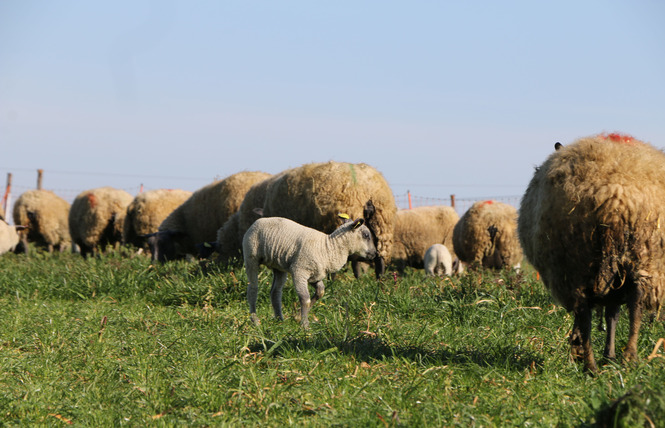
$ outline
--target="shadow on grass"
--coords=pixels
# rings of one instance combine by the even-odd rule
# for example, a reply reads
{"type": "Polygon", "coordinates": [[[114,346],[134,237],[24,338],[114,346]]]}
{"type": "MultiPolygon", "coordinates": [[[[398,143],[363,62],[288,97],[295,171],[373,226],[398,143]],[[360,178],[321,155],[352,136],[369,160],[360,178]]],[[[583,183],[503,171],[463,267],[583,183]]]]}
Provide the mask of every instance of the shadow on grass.
{"type": "Polygon", "coordinates": [[[540,354],[517,348],[513,346],[494,346],[480,347],[462,346],[458,347],[444,346],[437,348],[426,348],[418,346],[386,344],[380,337],[361,334],[349,339],[331,338],[323,340],[319,338],[311,337],[301,338],[291,337],[283,339],[277,342],[258,342],[250,345],[249,349],[253,352],[265,352],[271,356],[289,357],[291,353],[297,353],[307,350],[320,353],[326,353],[335,348],[338,352],[348,355],[353,355],[356,359],[370,363],[376,361],[393,358],[401,358],[436,365],[457,364],[461,365],[470,364],[482,367],[499,367],[519,371],[532,367],[543,367],[544,358],[540,354]]]}

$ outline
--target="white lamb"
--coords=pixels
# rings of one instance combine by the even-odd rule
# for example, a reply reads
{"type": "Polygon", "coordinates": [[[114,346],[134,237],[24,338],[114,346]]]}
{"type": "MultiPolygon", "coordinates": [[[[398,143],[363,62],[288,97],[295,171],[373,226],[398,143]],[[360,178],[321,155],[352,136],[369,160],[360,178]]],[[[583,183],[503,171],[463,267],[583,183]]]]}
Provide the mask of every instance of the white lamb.
{"type": "Polygon", "coordinates": [[[265,265],[273,270],[273,281],[270,294],[275,317],[282,320],[282,290],[287,278],[287,272],[291,273],[301,307],[301,324],[306,330],[309,326],[308,313],[312,305],[324,295],[325,289],[323,280],[327,275],[338,271],[344,266],[351,255],[357,255],[370,260],[376,257],[377,251],[370,232],[363,219],[348,222],[339,227],[329,235],[282,217],[269,217],[256,220],[243,236],[243,254],[246,271],[249,280],[247,295],[251,320],[258,325],[259,320],[256,314],[256,306],[258,290],[258,274],[260,265],[265,265]],[[310,299],[308,284],[312,284],[317,288],[314,296],[310,299]]]}
{"type": "Polygon", "coordinates": [[[20,240],[19,233],[18,235],[17,231],[27,228],[24,226],[16,226],[10,225],[4,220],[0,219],[0,255],[11,251],[15,251],[19,244],[20,240]]]}
{"type": "Polygon", "coordinates": [[[427,249],[424,256],[424,267],[426,274],[432,276],[451,275],[452,271],[452,257],[447,247],[442,244],[434,244],[427,249]]]}

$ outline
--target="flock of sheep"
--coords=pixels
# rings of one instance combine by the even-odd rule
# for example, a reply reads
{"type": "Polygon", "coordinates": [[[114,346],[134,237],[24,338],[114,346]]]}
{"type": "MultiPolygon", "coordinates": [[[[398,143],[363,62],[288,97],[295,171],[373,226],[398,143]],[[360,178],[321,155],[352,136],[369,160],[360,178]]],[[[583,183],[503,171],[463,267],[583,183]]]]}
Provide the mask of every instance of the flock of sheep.
{"type": "Polygon", "coordinates": [[[324,293],[323,279],[351,261],[356,277],[372,263],[378,278],[391,262],[401,272],[406,266],[423,267],[429,275],[451,275],[475,267],[519,269],[524,256],[536,268],[555,300],[576,315],[570,340],[574,356],[583,360],[586,371],[598,371],[590,343],[592,311],[596,306],[604,309],[607,331],[604,357],[615,359],[614,337],[621,304],[629,308],[630,332],[624,360],[637,358],[637,341],[643,309],[659,311],[665,296],[665,223],[665,203],[665,154],[648,144],[621,134],[603,134],[581,139],[565,146],[560,145],[535,172],[523,197],[519,212],[513,206],[493,201],[478,201],[460,218],[453,208],[442,206],[397,210],[393,194],[382,174],[369,165],[334,162],[308,164],[276,174],[242,171],[192,192],[177,190],[152,190],[133,197],[124,191],[106,187],[81,192],[70,205],[50,191],[35,190],[22,193],[13,207],[14,227],[0,220],[0,253],[27,246],[29,241],[48,250],[74,248],[84,255],[94,254],[108,245],[131,244],[162,262],[188,256],[213,257],[222,265],[245,264],[249,283],[247,295],[251,318],[258,323],[256,304],[259,265],[265,265],[274,271],[271,298],[275,316],[282,319],[281,296],[288,272],[292,275],[301,306],[301,323],[306,329],[308,310],[324,293]],[[310,299],[309,284],[316,290],[310,299]]]}

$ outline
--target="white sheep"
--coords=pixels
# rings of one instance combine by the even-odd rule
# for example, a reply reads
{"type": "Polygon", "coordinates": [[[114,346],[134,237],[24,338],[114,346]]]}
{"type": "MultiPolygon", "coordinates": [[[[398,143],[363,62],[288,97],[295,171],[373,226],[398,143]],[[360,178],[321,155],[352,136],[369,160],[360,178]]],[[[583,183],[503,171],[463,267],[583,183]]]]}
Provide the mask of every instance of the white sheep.
{"type": "MultiPolygon", "coordinates": [[[[450,276],[453,272],[453,259],[451,253],[445,245],[441,244],[434,244],[428,248],[424,256],[423,261],[426,274],[432,276],[440,276],[445,275],[450,276]]],[[[461,266],[459,262],[457,266],[461,266]]]]}
{"type": "Polygon", "coordinates": [[[0,219],[0,255],[10,251],[15,251],[19,244],[20,240],[19,235],[17,231],[22,230],[26,228],[25,226],[14,226],[10,225],[4,220],[0,219]]]}
{"type": "Polygon", "coordinates": [[[357,255],[370,260],[376,257],[377,251],[370,231],[362,219],[347,222],[335,230],[329,235],[282,217],[269,217],[256,220],[243,236],[243,254],[246,271],[249,280],[247,295],[251,320],[258,325],[259,320],[256,314],[256,305],[258,290],[258,274],[260,265],[264,265],[273,270],[273,281],[270,294],[275,317],[282,320],[282,290],[287,278],[287,273],[291,273],[301,307],[301,324],[306,330],[309,326],[308,313],[312,305],[325,294],[323,279],[328,275],[338,271],[344,266],[351,255],[357,255]],[[317,288],[314,296],[310,299],[308,284],[312,284],[317,288]]]}

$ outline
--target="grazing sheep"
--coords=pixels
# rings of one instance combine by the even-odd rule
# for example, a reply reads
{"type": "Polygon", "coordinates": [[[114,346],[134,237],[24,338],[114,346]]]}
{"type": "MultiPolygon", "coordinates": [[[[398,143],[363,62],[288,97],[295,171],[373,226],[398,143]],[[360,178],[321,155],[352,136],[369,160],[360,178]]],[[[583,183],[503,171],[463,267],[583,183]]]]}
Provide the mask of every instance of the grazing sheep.
{"type": "Polygon", "coordinates": [[[14,226],[10,225],[4,220],[0,219],[0,255],[12,251],[16,251],[19,245],[20,241],[19,233],[18,232],[23,230],[27,227],[22,225],[18,226],[14,226]]]}
{"type": "Polygon", "coordinates": [[[207,243],[208,251],[217,251],[218,255],[217,262],[223,265],[236,262],[242,263],[242,240],[246,232],[255,221],[262,216],[262,211],[268,187],[278,176],[270,176],[264,180],[253,185],[247,192],[237,211],[218,229],[216,242],[207,243]]]}
{"type": "Polygon", "coordinates": [[[37,245],[46,248],[50,254],[57,247],[60,253],[70,247],[71,243],[68,220],[70,207],[69,203],[51,191],[39,189],[27,191],[20,195],[14,204],[13,213],[14,224],[27,226],[27,228],[19,233],[24,251],[28,252],[28,242],[33,242],[37,245]]]}
{"type": "Polygon", "coordinates": [[[97,253],[100,246],[102,250],[108,245],[119,245],[122,239],[123,226],[127,207],[134,198],[126,191],[108,187],[101,187],[82,192],[76,197],[71,206],[68,219],[70,233],[73,243],[79,246],[81,255],[86,256],[97,253]]]}
{"type": "Polygon", "coordinates": [[[135,197],[128,207],[123,229],[123,242],[148,251],[148,245],[145,236],[158,231],[160,225],[166,217],[191,196],[193,192],[177,189],[156,189],[141,193],[135,197]]]}
{"type": "Polygon", "coordinates": [[[428,248],[437,243],[442,244],[449,248],[453,248],[453,230],[459,220],[459,216],[453,208],[448,206],[423,206],[405,210],[399,210],[395,218],[394,237],[392,252],[392,260],[401,272],[407,266],[419,268],[423,267],[423,257],[428,248]]]}
{"type": "Polygon", "coordinates": [[[423,261],[425,271],[428,276],[440,276],[445,275],[450,276],[453,272],[453,259],[451,253],[445,245],[437,243],[431,246],[426,250],[423,261]]]}
{"type": "Polygon", "coordinates": [[[461,261],[475,267],[482,267],[498,269],[508,267],[519,269],[523,255],[517,235],[517,210],[510,205],[491,200],[475,202],[460,219],[453,230],[453,243],[454,251],[461,261]]]}
{"type": "Polygon", "coordinates": [[[153,259],[163,262],[181,257],[187,254],[197,254],[196,244],[215,240],[219,229],[238,209],[250,187],[270,176],[268,173],[243,171],[232,175],[224,179],[216,181],[194,192],[189,198],[166,217],[159,227],[159,231],[148,236],[153,259]]]}
{"type": "Polygon", "coordinates": [[[275,317],[282,320],[282,290],[287,278],[287,273],[291,273],[301,307],[301,323],[304,328],[309,327],[308,313],[312,305],[325,294],[323,279],[328,275],[338,271],[344,266],[351,255],[358,255],[364,258],[373,259],[376,255],[376,249],[369,229],[364,224],[364,219],[347,222],[328,235],[312,228],[306,227],[286,218],[272,217],[257,219],[243,237],[243,252],[245,267],[249,282],[247,296],[251,318],[255,323],[259,323],[256,311],[259,265],[265,265],[273,270],[273,281],[270,294],[275,317]],[[316,289],[314,296],[310,299],[308,284],[313,284],[316,289]]]}
{"type": "MultiPolygon", "coordinates": [[[[298,223],[329,234],[340,225],[339,213],[346,213],[352,218],[359,218],[367,216],[366,225],[372,233],[378,256],[374,260],[376,277],[384,273],[386,264],[390,258],[393,236],[394,219],[397,209],[392,191],[382,174],[372,167],[364,163],[354,164],[333,161],[324,163],[311,163],[282,172],[269,183],[263,207],[263,214],[266,218],[275,216],[288,218],[298,223]]],[[[355,256],[352,261],[355,275],[360,275],[355,256]]]]}
{"type": "Polygon", "coordinates": [[[572,354],[576,359],[583,358],[585,370],[596,372],[597,368],[590,342],[593,307],[604,308],[607,327],[604,357],[615,359],[615,332],[620,305],[626,304],[629,310],[630,328],[628,342],[623,355],[626,361],[637,359],[637,342],[643,310],[659,310],[665,297],[665,160],[665,154],[648,144],[623,135],[611,134],[583,138],[552,153],[535,172],[521,201],[518,232],[527,258],[539,272],[555,300],[576,316],[571,336],[572,354]]]}

